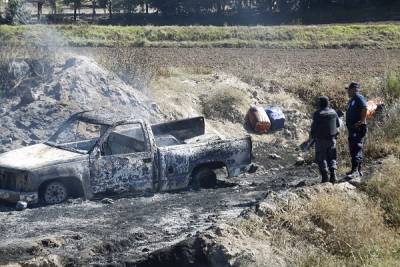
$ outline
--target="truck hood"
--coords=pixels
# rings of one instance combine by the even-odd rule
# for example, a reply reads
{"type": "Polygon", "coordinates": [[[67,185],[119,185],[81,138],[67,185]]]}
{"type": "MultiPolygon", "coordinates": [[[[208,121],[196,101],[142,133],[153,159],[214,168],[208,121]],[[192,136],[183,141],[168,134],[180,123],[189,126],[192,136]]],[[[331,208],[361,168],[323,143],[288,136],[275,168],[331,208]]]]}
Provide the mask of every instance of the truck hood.
{"type": "Polygon", "coordinates": [[[1,154],[0,155],[0,167],[4,167],[12,169],[27,170],[35,169],[59,163],[71,161],[71,160],[80,158],[84,155],[81,154],[57,148],[44,144],[38,144],[14,150],[1,154]]]}

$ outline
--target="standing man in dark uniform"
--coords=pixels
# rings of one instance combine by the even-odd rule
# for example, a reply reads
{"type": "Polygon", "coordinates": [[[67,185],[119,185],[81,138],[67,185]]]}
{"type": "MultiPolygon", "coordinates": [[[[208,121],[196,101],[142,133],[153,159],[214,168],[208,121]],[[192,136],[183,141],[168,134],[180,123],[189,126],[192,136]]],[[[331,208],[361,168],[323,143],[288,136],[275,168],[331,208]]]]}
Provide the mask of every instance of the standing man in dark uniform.
{"type": "Polygon", "coordinates": [[[322,177],[322,183],[328,182],[335,183],[337,180],[336,173],[337,165],[336,161],[337,157],[336,140],[338,133],[338,129],[340,126],[339,118],[335,110],[331,109],[329,106],[329,97],[323,96],[319,98],[318,103],[319,109],[314,113],[310,136],[315,140],[315,159],[318,164],[320,173],[322,177]]]}
{"type": "Polygon", "coordinates": [[[357,177],[362,176],[363,148],[364,138],[367,132],[366,115],[367,117],[367,103],[364,97],[360,93],[361,86],[357,83],[353,82],[346,88],[350,98],[346,115],[346,124],[349,134],[348,139],[351,158],[351,163],[352,167],[350,172],[346,173],[347,177],[351,179],[357,177]]]}

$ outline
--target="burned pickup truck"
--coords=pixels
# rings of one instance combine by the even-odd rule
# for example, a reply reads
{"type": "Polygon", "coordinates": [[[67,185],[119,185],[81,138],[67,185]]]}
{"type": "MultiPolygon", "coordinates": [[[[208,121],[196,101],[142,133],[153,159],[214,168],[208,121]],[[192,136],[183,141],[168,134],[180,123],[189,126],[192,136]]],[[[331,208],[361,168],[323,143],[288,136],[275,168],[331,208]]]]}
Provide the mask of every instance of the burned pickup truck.
{"type": "Polygon", "coordinates": [[[93,112],[81,112],[70,117],[47,142],[30,146],[0,154],[0,198],[10,202],[25,201],[29,203],[38,203],[54,204],[63,202],[69,197],[80,197],[91,199],[100,193],[139,192],[157,192],[178,190],[191,186],[195,188],[212,187],[216,184],[216,169],[225,168],[229,177],[236,176],[251,169],[252,142],[250,136],[239,139],[224,140],[219,138],[206,138],[204,117],[199,117],[152,125],[142,120],[121,120],[99,116],[93,112]]]}

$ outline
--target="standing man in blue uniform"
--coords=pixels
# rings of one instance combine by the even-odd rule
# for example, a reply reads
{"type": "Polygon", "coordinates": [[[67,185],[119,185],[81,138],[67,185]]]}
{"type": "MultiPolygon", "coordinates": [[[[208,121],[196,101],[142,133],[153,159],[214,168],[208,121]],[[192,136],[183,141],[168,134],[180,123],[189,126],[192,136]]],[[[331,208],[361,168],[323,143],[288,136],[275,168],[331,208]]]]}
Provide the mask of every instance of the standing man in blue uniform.
{"type": "Polygon", "coordinates": [[[315,159],[318,164],[320,173],[322,177],[322,183],[328,182],[335,183],[337,180],[336,173],[337,165],[336,161],[337,157],[336,140],[339,133],[338,129],[340,126],[339,118],[335,110],[331,109],[329,106],[329,99],[325,96],[321,96],[318,101],[318,110],[314,114],[311,129],[310,137],[315,140],[315,159]]]}
{"type": "Polygon", "coordinates": [[[347,110],[346,115],[346,124],[348,131],[349,136],[348,137],[349,148],[351,157],[351,163],[352,167],[350,172],[346,173],[347,177],[351,179],[357,177],[362,176],[363,150],[364,138],[367,132],[366,115],[367,117],[367,103],[364,97],[360,93],[361,86],[357,83],[353,82],[346,88],[350,99],[349,101],[347,110]]]}

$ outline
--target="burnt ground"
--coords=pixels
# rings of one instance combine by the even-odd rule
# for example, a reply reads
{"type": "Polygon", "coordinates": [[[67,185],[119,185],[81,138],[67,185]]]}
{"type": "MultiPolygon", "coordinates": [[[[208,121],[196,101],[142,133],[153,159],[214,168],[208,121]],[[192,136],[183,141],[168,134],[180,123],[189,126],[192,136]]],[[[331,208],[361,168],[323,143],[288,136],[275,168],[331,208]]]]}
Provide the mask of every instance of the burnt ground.
{"type": "Polygon", "coordinates": [[[134,262],[154,250],[174,244],[201,231],[206,229],[215,223],[235,218],[245,209],[256,204],[258,200],[263,199],[269,190],[277,191],[292,186],[297,186],[302,180],[308,184],[317,182],[318,177],[310,165],[294,166],[298,153],[294,148],[265,144],[255,144],[255,162],[262,165],[265,169],[257,174],[241,176],[225,182],[221,181],[218,188],[195,191],[190,190],[172,193],[166,193],[135,197],[124,197],[91,201],[72,200],[64,204],[45,207],[38,207],[19,212],[14,210],[9,206],[0,206],[0,239],[4,241],[0,245],[0,264],[11,262],[27,260],[37,256],[58,255],[65,264],[77,265],[98,264],[122,264],[126,262],[134,262]],[[274,153],[283,158],[271,159],[269,154],[274,153]]]}

